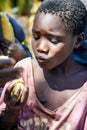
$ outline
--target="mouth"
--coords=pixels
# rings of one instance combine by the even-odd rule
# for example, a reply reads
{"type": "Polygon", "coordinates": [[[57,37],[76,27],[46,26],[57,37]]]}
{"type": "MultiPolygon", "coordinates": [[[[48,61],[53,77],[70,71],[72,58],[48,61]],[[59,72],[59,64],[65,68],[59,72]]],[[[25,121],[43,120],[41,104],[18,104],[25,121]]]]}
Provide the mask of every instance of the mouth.
{"type": "Polygon", "coordinates": [[[40,63],[46,63],[47,61],[47,59],[45,59],[42,57],[36,57],[37,61],[40,63]]]}

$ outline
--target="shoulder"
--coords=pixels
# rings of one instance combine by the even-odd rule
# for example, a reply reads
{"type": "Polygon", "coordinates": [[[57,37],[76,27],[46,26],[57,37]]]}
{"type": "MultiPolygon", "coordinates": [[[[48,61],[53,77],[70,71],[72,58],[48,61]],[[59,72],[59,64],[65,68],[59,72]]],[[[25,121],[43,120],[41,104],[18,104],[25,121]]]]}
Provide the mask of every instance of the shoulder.
{"type": "Polygon", "coordinates": [[[36,59],[33,59],[32,62],[33,69],[35,74],[37,75],[38,73],[38,76],[43,74],[43,70],[39,65],[36,59]]]}
{"type": "Polygon", "coordinates": [[[28,58],[25,58],[20,61],[16,63],[15,67],[21,67],[25,70],[23,71],[27,71],[27,72],[32,69],[35,82],[37,83],[38,82],[43,82],[44,78],[43,69],[41,68],[40,67],[37,61],[35,60],[37,59],[33,59],[30,57],[26,57],[28,58]]]}
{"type": "Polygon", "coordinates": [[[33,70],[40,69],[40,68],[35,58],[34,59],[30,57],[27,57],[17,62],[15,66],[19,65],[24,66],[27,64],[29,64],[27,65],[31,64],[33,68],[33,70]]]}
{"type": "Polygon", "coordinates": [[[26,57],[28,58],[25,58],[17,62],[15,66],[25,66],[25,65],[30,63],[31,61],[31,57],[26,57]]]}
{"type": "Polygon", "coordinates": [[[43,70],[39,65],[36,59],[32,59],[32,66],[34,78],[35,82],[38,83],[36,82],[42,83],[44,78],[44,75],[43,70]]]}

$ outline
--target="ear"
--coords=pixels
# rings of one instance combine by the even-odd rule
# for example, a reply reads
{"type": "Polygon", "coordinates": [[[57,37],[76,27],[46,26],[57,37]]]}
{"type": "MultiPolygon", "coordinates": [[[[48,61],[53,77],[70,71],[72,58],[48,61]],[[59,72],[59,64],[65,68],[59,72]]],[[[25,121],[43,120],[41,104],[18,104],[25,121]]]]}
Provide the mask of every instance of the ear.
{"type": "Polygon", "coordinates": [[[82,33],[78,35],[76,35],[75,40],[74,48],[76,49],[82,46],[84,39],[85,35],[86,34],[82,33]]]}

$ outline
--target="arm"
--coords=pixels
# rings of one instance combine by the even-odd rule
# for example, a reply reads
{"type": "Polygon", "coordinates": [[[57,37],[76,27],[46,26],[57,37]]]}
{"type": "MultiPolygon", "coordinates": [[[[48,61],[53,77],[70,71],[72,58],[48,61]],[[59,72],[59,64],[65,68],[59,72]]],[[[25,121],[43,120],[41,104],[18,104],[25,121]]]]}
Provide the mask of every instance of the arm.
{"type": "Polygon", "coordinates": [[[20,44],[22,43],[17,42],[16,44],[11,44],[11,46],[9,46],[8,51],[8,56],[13,58],[17,61],[19,61],[27,57],[32,57],[32,56],[27,46],[20,44]]]}
{"type": "Polygon", "coordinates": [[[3,130],[10,130],[16,128],[18,116],[18,114],[16,114],[10,111],[5,111],[3,115],[0,115],[0,129],[3,130]],[[14,115],[12,118],[11,115],[14,115]]]}
{"type": "Polygon", "coordinates": [[[10,130],[16,127],[19,113],[22,108],[24,105],[27,99],[28,95],[28,88],[24,86],[23,88],[25,89],[23,89],[19,88],[17,91],[17,88],[14,94],[15,95],[11,95],[11,93],[14,89],[15,85],[15,81],[17,80],[14,80],[14,81],[7,83],[4,90],[3,89],[2,95],[6,95],[4,97],[4,101],[6,104],[6,110],[1,114],[0,118],[0,122],[1,126],[0,124],[0,129],[5,130],[10,130]],[[19,95],[22,94],[20,99],[19,100],[19,95]]]}
{"type": "Polygon", "coordinates": [[[0,56],[0,88],[2,88],[5,84],[7,82],[16,78],[18,78],[18,75],[19,77],[22,70],[22,68],[18,67],[17,68],[13,68],[14,64],[15,66],[16,61],[12,58],[11,58],[4,56],[0,56]]]}
{"type": "Polygon", "coordinates": [[[15,43],[13,43],[4,39],[0,39],[0,50],[3,55],[6,55],[15,59],[17,63],[20,59],[21,60],[24,58],[28,57],[32,57],[32,56],[27,46],[23,45],[16,39],[15,43]]]}
{"type": "Polygon", "coordinates": [[[5,86],[3,89],[3,87],[5,83],[11,80],[16,79],[19,77],[20,77],[21,71],[22,73],[22,68],[16,67],[17,68],[13,68],[13,65],[16,63],[14,59],[5,57],[6,56],[0,56],[0,96],[1,94],[0,99],[0,129],[3,130],[9,130],[16,124],[19,111],[23,104],[23,101],[22,100],[20,101],[21,105],[20,104],[16,104],[19,106],[15,106],[16,101],[15,97],[14,96],[11,100],[9,97],[11,89],[11,88],[5,86]],[[14,111],[13,107],[14,109],[14,107],[17,109],[14,111]],[[13,102],[14,100],[15,102],[13,102]]]}

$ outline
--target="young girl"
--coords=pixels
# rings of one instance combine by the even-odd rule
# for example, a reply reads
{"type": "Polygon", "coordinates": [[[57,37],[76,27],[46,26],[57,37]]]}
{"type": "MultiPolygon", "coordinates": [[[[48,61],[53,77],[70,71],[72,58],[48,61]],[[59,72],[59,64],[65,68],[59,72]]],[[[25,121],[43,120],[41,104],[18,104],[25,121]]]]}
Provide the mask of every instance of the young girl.
{"type": "Polygon", "coordinates": [[[44,0],[36,13],[33,27],[32,31],[33,35],[32,40],[32,44],[35,55],[35,59],[31,60],[29,57],[17,63],[15,67],[23,67],[23,71],[21,76],[25,83],[25,87],[28,88],[28,94],[29,92],[28,99],[27,96],[27,91],[23,92],[20,100],[18,100],[18,96],[20,92],[16,92],[13,97],[9,96],[14,86],[15,80],[13,82],[7,83],[4,90],[2,94],[5,93],[4,100],[6,104],[7,108],[1,116],[0,124],[0,128],[5,130],[9,130],[13,129],[16,125],[19,130],[73,130],[87,130],[87,90],[87,67],[83,65],[76,62],[73,58],[73,50],[78,48],[82,46],[85,35],[84,36],[84,31],[86,23],[86,8],[80,0],[44,0]]]}

